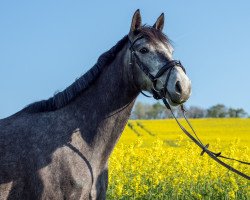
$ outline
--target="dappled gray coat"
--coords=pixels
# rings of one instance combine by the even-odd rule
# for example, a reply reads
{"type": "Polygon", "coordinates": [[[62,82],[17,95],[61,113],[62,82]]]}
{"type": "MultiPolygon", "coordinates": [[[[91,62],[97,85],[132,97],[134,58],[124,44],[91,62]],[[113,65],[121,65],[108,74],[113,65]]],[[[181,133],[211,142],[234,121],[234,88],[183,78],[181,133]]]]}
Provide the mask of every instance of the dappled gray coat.
{"type": "MultiPolygon", "coordinates": [[[[137,10],[133,18],[129,35],[120,40],[114,47],[99,57],[98,62],[85,74],[63,91],[47,100],[34,103],[13,115],[0,121],[0,200],[9,199],[21,199],[25,200],[44,199],[105,199],[108,179],[107,161],[125,126],[130,115],[135,99],[141,90],[151,91],[152,83],[131,59],[131,42],[140,34],[142,39],[138,41],[134,48],[142,62],[146,63],[153,73],[157,72],[171,57],[170,45],[165,35],[161,32],[163,25],[163,15],[160,16],[153,27],[141,26],[141,16],[137,10]],[[144,51],[147,46],[148,52],[144,51]]],[[[174,69],[169,76],[168,92],[175,100],[176,104],[183,102],[183,98],[190,96],[186,94],[181,96],[179,87],[177,95],[175,89],[175,83],[180,82],[188,83],[185,73],[180,69],[174,69]]],[[[160,82],[165,82],[167,72],[159,78],[160,82]]]]}

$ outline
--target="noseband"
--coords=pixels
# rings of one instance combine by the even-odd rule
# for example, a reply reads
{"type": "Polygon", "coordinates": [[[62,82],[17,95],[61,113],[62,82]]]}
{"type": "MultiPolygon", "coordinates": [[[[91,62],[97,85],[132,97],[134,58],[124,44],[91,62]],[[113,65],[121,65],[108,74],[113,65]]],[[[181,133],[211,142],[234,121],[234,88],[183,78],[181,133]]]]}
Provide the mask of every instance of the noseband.
{"type": "Polygon", "coordinates": [[[150,73],[150,70],[148,66],[144,65],[145,64],[141,61],[134,48],[134,44],[139,40],[143,38],[143,36],[138,36],[133,42],[130,40],[129,39],[130,44],[130,48],[129,46],[130,52],[130,64],[132,65],[134,61],[136,62],[139,67],[144,73],[151,81],[153,85],[152,89],[151,90],[153,94],[153,97],[157,100],[165,98],[166,94],[171,98],[170,94],[167,88],[167,87],[171,72],[175,67],[181,67],[185,74],[186,72],[186,71],[184,67],[179,60],[171,60],[167,61],[165,65],[164,65],[160,68],[155,76],[150,73]],[[159,79],[164,73],[168,71],[169,69],[169,71],[166,78],[165,83],[162,88],[158,90],[156,87],[158,81],[160,81],[159,79]]]}

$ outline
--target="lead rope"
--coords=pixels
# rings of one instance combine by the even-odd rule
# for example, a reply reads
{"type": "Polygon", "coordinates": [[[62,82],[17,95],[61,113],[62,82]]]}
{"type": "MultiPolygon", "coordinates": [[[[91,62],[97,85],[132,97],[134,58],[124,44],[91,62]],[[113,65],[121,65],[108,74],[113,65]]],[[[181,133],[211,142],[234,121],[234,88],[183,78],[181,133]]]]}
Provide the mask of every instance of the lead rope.
{"type": "MultiPolygon", "coordinates": [[[[182,114],[183,114],[185,120],[191,129],[193,133],[194,133],[196,137],[199,141],[200,143],[204,145],[198,137],[191,124],[187,118],[185,113],[187,112],[184,108],[184,107],[185,106],[181,105],[182,114]]],[[[211,151],[216,157],[220,157],[226,159],[235,161],[239,162],[243,164],[250,165],[250,163],[248,162],[243,161],[236,159],[228,157],[221,155],[221,152],[217,153],[211,151]]],[[[206,144],[208,145],[204,146],[208,148],[209,146],[209,144],[206,144]]]]}
{"type": "Polygon", "coordinates": [[[174,114],[169,104],[165,98],[162,98],[163,102],[167,109],[169,109],[172,115],[179,126],[184,133],[198,146],[202,149],[201,156],[205,153],[207,153],[210,157],[223,166],[237,174],[248,180],[250,180],[250,177],[242,172],[241,172],[229,165],[225,163],[218,158],[219,157],[231,160],[237,161],[244,164],[250,165],[250,163],[246,162],[231,158],[226,157],[221,155],[221,152],[217,153],[211,152],[213,151],[208,150],[209,144],[205,145],[200,141],[191,124],[187,119],[186,117],[184,108],[182,107],[183,114],[185,119],[196,137],[197,137],[197,139],[186,130],[181,124],[174,114]]]}

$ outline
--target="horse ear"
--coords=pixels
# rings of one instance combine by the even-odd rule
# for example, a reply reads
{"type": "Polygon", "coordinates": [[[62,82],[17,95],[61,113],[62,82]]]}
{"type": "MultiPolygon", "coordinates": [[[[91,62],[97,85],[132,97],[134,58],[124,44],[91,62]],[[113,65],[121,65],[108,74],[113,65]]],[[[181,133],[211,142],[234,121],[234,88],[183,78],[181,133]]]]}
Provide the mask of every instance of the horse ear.
{"type": "Polygon", "coordinates": [[[153,28],[157,29],[158,30],[162,31],[164,26],[164,13],[162,13],[158,18],[154,25],[153,24],[153,28]]]}
{"type": "Polygon", "coordinates": [[[142,25],[141,17],[140,12],[140,11],[141,10],[137,9],[134,14],[132,19],[130,31],[132,33],[139,29],[142,25]]]}

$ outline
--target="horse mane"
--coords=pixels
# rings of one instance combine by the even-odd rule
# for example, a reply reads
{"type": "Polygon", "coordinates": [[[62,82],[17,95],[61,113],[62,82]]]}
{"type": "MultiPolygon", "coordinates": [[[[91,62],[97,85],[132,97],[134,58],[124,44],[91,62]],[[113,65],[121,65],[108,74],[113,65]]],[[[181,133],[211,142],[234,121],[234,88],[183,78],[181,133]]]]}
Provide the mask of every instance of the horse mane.
{"type": "MultiPolygon", "coordinates": [[[[64,90],[55,94],[54,96],[49,98],[49,99],[36,102],[33,103],[24,108],[23,110],[31,113],[40,112],[53,111],[61,108],[67,105],[83,92],[90,87],[99,76],[105,67],[109,64],[115,59],[117,54],[124,46],[128,40],[128,34],[119,41],[112,48],[101,55],[98,59],[96,64],[83,75],[79,78],[73,83],[64,90]]],[[[142,34],[146,38],[148,38],[151,42],[155,43],[159,41],[169,44],[171,43],[167,36],[160,31],[152,27],[144,25],[134,34],[142,34]]]]}
{"type": "Polygon", "coordinates": [[[90,86],[99,76],[105,67],[106,66],[112,62],[116,57],[117,53],[122,49],[128,40],[128,36],[126,35],[119,41],[112,48],[101,55],[98,59],[96,64],[83,75],[80,78],[76,79],[74,83],[73,83],[64,90],[55,94],[54,96],[49,98],[49,99],[36,102],[33,103],[24,108],[23,110],[29,112],[33,113],[36,112],[40,112],[53,111],[61,108],[65,106],[72,101],[90,86]]]}

